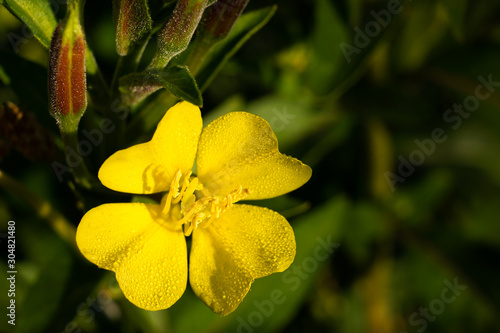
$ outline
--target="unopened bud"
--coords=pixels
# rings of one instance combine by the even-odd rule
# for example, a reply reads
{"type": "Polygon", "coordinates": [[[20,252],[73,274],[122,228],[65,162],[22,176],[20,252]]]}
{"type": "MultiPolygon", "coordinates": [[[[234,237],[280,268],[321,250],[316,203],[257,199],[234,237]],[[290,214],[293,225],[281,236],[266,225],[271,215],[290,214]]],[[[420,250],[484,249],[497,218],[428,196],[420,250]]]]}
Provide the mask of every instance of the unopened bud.
{"type": "Polygon", "coordinates": [[[166,66],[172,58],[186,49],[199,23],[207,4],[207,0],[179,0],[176,5],[171,17],[158,34],[158,50],[149,68],[161,69],[166,66]]]}
{"type": "Polygon", "coordinates": [[[246,6],[249,0],[218,0],[207,9],[203,17],[203,21],[201,25],[202,33],[215,40],[219,40],[227,36],[232,27],[246,6]]]}
{"type": "Polygon", "coordinates": [[[68,7],[68,15],[56,28],[52,38],[49,54],[50,61],[49,66],[49,88],[50,110],[51,114],[57,121],[62,131],[74,131],[77,127],[79,121],[87,106],[86,87],[85,60],[85,40],[83,31],[79,21],[77,6],[68,7]]]}
{"type": "MultiPolygon", "coordinates": [[[[192,74],[197,76],[199,71],[203,68],[206,56],[209,54],[215,44],[227,37],[233,26],[241,14],[249,0],[218,0],[212,2],[205,11],[195,40],[185,63],[189,68],[192,74]]],[[[205,88],[202,85],[202,90],[205,88]]]]}
{"type": "Polygon", "coordinates": [[[137,44],[151,31],[152,23],[149,13],[148,5],[146,0],[114,0],[114,11],[116,27],[116,46],[118,54],[122,56],[127,55],[131,47],[135,46],[137,44]]]}

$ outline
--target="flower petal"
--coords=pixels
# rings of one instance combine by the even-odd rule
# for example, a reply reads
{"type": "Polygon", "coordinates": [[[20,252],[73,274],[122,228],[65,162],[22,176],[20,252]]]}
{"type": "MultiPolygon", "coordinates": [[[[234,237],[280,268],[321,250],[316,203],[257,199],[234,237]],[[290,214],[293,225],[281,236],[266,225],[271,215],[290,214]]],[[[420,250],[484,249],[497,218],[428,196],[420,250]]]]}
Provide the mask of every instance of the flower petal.
{"type": "Polygon", "coordinates": [[[191,170],[195,159],[198,142],[202,127],[201,114],[199,108],[187,102],[182,102],[169,109],[159,124],[151,141],[118,151],[112,155],[104,162],[99,171],[99,178],[105,186],[114,190],[128,193],[149,194],[168,190],[175,173],[180,169],[184,175],[191,170]]]}
{"type": "Polygon", "coordinates": [[[151,310],[156,310],[168,308],[178,300],[184,292],[187,282],[187,252],[185,239],[180,226],[162,217],[159,205],[138,203],[103,204],[86,213],[77,229],[76,241],[81,252],[88,260],[105,269],[115,271],[118,282],[125,296],[134,304],[144,309],[151,310]]]}
{"type": "Polygon", "coordinates": [[[282,272],[290,266],[295,256],[295,240],[292,228],[283,216],[266,208],[248,205],[235,204],[207,228],[199,227],[193,233],[193,241],[190,256],[190,265],[189,270],[191,287],[197,296],[217,314],[226,315],[234,311],[250,289],[251,283],[257,278],[266,276],[276,272],[282,272]]]}
{"type": "Polygon", "coordinates": [[[251,194],[245,199],[263,199],[278,196],[291,191],[301,186],[310,179],[312,172],[311,168],[294,158],[279,153],[277,139],[270,126],[263,118],[244,112],[234,112],[218,118],[208,125],[202,132],[198,148],[197,163],[198,176],[202,184],[209,190],[212,195],[225,195],[236,189],[239,185],[250,190],[251,194]]]}

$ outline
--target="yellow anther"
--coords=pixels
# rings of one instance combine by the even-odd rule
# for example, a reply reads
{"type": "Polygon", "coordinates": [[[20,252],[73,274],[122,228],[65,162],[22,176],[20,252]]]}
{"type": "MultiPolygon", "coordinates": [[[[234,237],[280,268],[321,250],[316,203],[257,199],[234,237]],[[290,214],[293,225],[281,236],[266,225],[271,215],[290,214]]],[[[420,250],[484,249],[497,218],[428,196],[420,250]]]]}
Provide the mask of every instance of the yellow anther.
{"type": "Polygon", "coordinates": [[[181,190],[177,196],[172,200],[172,204],[175,204],[179,202],[182,198],[190,182],[190,177],[192,173],[190,170],[187,175],[184,178],[183,185],[181,190]]]}
{"type": "MultiPolygon", "coordinates": [[[[188,211],[184,213],[184,216],[178,223],[184,224],[185,228],[185,235],[189,236],[201,223],[203,228],[208,227],[214,220],[218,218],[236,202],[243,199],[250,193],[248,189],[244,189],[240,186],[221,200],[220,197],[214,196],[205,197],[196,201],[191,206],[188,211]]],[[[189,193],[187,189],[185,193],[189,193]]],[[[188,197],[189,200],[192,197],[188,197]]],[[[183,202],[184,204],[184,197],[183,202]]]]}
{"type": "Polygon", "coordinates": [[[211,205],[211,209],[210,210],[212,214],[213,214],[217,212],[217,208],[219,203],[219,199],[218,197],[214,197],[216,198],[212,201],[211,205]]]}
{"type": "Polygon", "coordinates": [[[168,195],[167,196],[165,201],[164,203],[162,199],[163,210],[162,211],[164,215],[168,214],[169,213],[172,202],[172,198],[177,196],[178,195],[179,183],[181,176],[181,170],[178,170],[175,175],[174,178],[171,183],[168,195]]]}
{"type": "Polygon", "coordinates": [[[229,194],[226,198],[226,202],[225,209],[226,210],[231,207],[233,202],[232,203],[232,198],[234,198],[230,195],[229,194]]]}
{"type": "Polygon", "coordinates": [[[218,218],[236,202],[245,198],[250,193],[248,189],[244,189],[240,186],[224,197],[214,196],[210,196],[197,177],[191,178],[192,173],[188,172],[183,178],[181,190],[179,191],[180,181],[182,177],[182,173],[179,169],[172,180],[168,194],[163,197],[161,204],[163,208],[162,210],[163,214],[168,214],[171,210],[171,208],[175,208],[174,215],[175,219],[180,218],[176,223],[183,226],[185,236],[191,235],[194,230],[200,225],[205,228],[211,225],[212,222],[218,218]],[[196,200],[195,191],[203,196],[200,200],[196,200]],[[182,204],[178,205],[179,201],[182,204]]]}

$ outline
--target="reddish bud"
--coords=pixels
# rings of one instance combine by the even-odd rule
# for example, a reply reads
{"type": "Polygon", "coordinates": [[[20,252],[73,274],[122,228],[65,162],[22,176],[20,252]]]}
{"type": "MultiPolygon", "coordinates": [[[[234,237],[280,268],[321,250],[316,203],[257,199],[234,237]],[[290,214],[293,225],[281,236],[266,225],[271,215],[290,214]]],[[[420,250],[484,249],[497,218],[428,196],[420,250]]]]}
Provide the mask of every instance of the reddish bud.
{"type": "Polygon", "coordinates": [[[127,55],[131,47],[132,47],[141,41],[147,33],[151,32],[152,22],[146,0],[114,0],[114,7],[116,27],[116,46],[118,54],[122,56],[127,55]]]}
{"type": "Polygon", "coordinates": [[[76,127],[87,106],[86,87],[85,60],[85,42],[84,35],[75,12],[70,14],[67,19],[59,24],[55,30],[52,39],[49,54],[49,87],[50,111],[60,126],[67,127],[65,130],[74,130],[76,127]]]}
{"type": "Polygon", "coordinates": [[[227,35],[238,18],[246,6],[249,0],[218,0],[207,9],[203,18],[203,22],[201,26],[205,34],[206,34],[215,39],[222,39],[227,35]]]}

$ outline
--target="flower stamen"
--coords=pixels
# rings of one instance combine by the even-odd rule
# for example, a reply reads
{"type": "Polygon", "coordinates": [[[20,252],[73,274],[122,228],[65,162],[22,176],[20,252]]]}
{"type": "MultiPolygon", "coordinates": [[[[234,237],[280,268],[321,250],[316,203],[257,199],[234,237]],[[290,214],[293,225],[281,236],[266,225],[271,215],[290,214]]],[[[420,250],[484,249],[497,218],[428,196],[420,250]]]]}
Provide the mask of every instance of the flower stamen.
{"type": "MultiPolygon", "coordinates": [[[[178,195],[176,196],[174,200],[172,200],[172,204],[175,204],[179,202],[182,198],[190,181],[190,177],[192,173],[190,170],[186,176],[185,176],[182,188],[178,195]]],[[[180,171],[181,170],[177,171],[180,172],[180,171]]]]}
{"type": "Polygon", "coordinates": [[[195,202],[195,203],[179,222],[185,224],[189,223],[189,227],[185,231],[185,235],[188,236],[192,233],[192,231],[198,227],[198,225],[205,221],[207,221],[201,226],[206,229],[214,220],[218,218],[235,203],[245,198],[251,192],[247,189],[243,189],[241,185],[239,187],[229,194],[221,201],[218,196],[205,197],[195,202]]]}
{"type": "Polygon", "coordinates": [[[165,216],[169,213],[172,203],[172,199],[178,196],[178,192],[180,179],[182,174],[181,175],[181,170],[178,170],[175,175],[173,180],[172,180],[168,194],[164,202],[162,201],[163,208],[162,212],[165,216]]]}
{"type": "Polygon", "coordinates": [[[182,177],[182,172],[178,169],[170,186],[168,194],[163,197],[161,205],[163,206],[162,212],[166,215],[170,212],[172,207],[178,207],[175,214],[179,219],[176,223],[183,226],[185,235],[189,236],[201,223],[203,228],[207,228],[214,220],[218,218],[235,203],[245,198],[251,192],[247,189],[243,189],[241,185],[233,191],[224,197],[214,196],[210,196],[197,177],[191,177],[192,172],[187,173],[184,177],[182,187],[179,192],[180,181],[182,177]],[[196,191],[204,197],[196,200],[196,191]]]}

